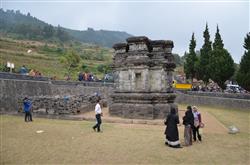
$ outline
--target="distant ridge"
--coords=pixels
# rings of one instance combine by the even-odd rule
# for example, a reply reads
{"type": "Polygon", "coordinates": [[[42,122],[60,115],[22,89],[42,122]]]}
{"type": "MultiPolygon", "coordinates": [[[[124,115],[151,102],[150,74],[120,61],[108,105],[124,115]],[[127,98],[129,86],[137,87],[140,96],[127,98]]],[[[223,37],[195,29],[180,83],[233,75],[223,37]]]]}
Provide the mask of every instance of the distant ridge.
{"type": "Polygon", "coordinates": [[[100,30],[95,30],[92,28],[88,28],[88,29],[84,31],[74,30],[64,28],[64,30],[70,34],[70,36],[74,37],[77,40],[86,43],[90,43],[100,45],[107,47],[112,47],[115,43],[124,42],[125,42],[127,38],[133,36],[125,32],[116,31],[100,30]]]}
{"type": "Polygon", "coordinates": [[[106,47],[112,47],[116,43],[121,42],[125,42],[126,38],[133,36],[125,32],[116,31],[102,30],[95,30],[92,28],[88,28],[87,30],[83,31],[78,30],[74,30],[59,26],[56,27],[49,24],[34,17],[29,13],[27,15],[23,14],[18,10],[17,11],[11,10],[6,10],[0,9],[0,33],[7,36],[18,39],[44,40],[45,41],[62,41],[60,42],[77,41],[87,43],[94,44],[106,47]]]}

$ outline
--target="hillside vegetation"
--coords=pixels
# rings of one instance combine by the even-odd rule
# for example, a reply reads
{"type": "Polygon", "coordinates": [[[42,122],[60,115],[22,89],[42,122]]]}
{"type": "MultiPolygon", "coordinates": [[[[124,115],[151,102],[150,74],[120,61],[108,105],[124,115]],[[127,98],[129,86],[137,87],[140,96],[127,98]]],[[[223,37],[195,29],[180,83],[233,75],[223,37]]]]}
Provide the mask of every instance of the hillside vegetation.
{"type": "MultiPolygon", "coordinates": [[[[34,69],[42,73],[43,76],[54,77],[55,75],[57,79],[64,79],[69,73],[72,79],[76,80],[79,72],[88,72],[98,76],[99,79],[103,78],[104,74],[111,71],[109,66],[112,62],[112,58],[113,50],[107,47],[112,47],[113,44],[121,42],[125,42],[126,38],[131,37],[131,35],[125,32],[101,30],[95,30],[89,27],[86,31],[72,30],[59,26],[55,27],[34,17],[29,12],[27,15],[23,14],[19,11],[0,9],[0,71],[9,71],[6,67],[6,62],[11,62],[15,64],[14,72],[18,73],[21,66],[25,65],[29,70],[34,69]],[[72,60],[73,55],[76,59],[72,60]]],[[[178,54],[173,54],[178,68],[175,70],[182,72],[183,60],[178,54]]]]}
{"type": "Polygon", "coordinates": [[[29,13],[27,15],[23,14],[18,10],[17,11],[11,10],[4,11],[3,9],[0,9],[0,32],[7,37],[18,39],[23,39],[36,40],[40,41],[42,40],[48,42],[62,42],[77,41],[81,42],[94,44],[106,47],[112,47],[116,43],[120,42],[124,42],[127,38],[133,36],[125,32],[114,31],[102,30],[95,30],[91,28],[82,31],[69,29],[62,27],[59,25],[56,27],[49,24],[34,17],[29,13]]]}
{"type": "Polygon", "coordinates": [[[77,78],[78,72],[90,72],[98,76],[98,78],[102,78],[105,71],[101,68],[107,67],[111,64],[112,60],[112,50],[107,48],[103,48],[98,46],[80,43],[78,42],[73,42],[69,44],[51,44],[43,42],[34,41],[26,40],[15,40],[8,38],[0,37],[0,70],[3,71],[7,61],[11,62],[15,64],[15,68],[13,72],[18,72],[20,67],[24,65],[29,69],[33,69],[37,70],[43,74],[41,75],[52,77],[56,76],[57,79],[63,79],[67,73],[67,70],[65,66],[60,60],[66,55],[69,50],[74,50],[80,57],[80,62],[72,71],[71,78],[76,80],[77,78]],[[27,50],[31,50],[30,54],[27,50]]]}

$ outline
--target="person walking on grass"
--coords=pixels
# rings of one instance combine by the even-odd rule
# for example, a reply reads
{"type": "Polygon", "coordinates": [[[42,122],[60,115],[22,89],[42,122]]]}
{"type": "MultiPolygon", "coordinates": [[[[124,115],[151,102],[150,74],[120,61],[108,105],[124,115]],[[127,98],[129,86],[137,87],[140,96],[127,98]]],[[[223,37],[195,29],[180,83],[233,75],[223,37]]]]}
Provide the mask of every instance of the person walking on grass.
{"type": "Polygon", "coordinates": [[[32,121],[33,121],[32,118],[31,110],[32,104],[31,100],[29,100],[26,96],[23,100],[23,106],[25,114],[25,122],[32,121]]]}
{"type": "Polygon", "coordinates": [[[199,111],[198,113],[198,108],[195,106],[192,107],[193,111],[194,121],[193,136],[193,140],[196,141],[196,135],[198,136],[198,140],[201,141],[202,141],[201,135],[200,134],[199,129],[202,124],[201,119],[201,115],[199,111]]]}
{"type": "Polygon", "coordinates": [[[192,132],[194,125],[194,118],[191,106],[187,106],[187,111],[186,109],[185,116],[183,118],[183,125],[185,126],[184,131],[184,141],[186,146],[192,145],[192,132]]]}
{"type": "Polygon", "coordinates": [[[179,117],[176,113],[176,109],[172,107],[171,106],[171,111],[168,115],[164,123],[165,123],[166,127],[165,132],[166,138],[166,142],[164,143],[170,147],[177,148],[183,148],[180,146],[179,135],[177,125],[178,123],[179,125],[179,117]]]}
{"type": "Polygon", "coordinates": [[[100,104],[99,105],[100,99],[99,100],[98,98],[97,103],[95,107],[95,110],[96,124],[92,127],[95,132],[97,128],[97,132],[101,132],[100,127],[102,122],[101,117],[103,115],[100,104]]]}

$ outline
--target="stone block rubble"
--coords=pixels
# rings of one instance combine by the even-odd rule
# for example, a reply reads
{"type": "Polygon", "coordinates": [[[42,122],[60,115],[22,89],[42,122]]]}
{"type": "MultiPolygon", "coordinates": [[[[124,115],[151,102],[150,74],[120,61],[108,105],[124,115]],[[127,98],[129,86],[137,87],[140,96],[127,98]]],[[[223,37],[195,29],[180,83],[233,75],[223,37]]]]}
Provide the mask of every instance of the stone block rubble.
{"type": "MultiPolygon", "coordinates": [[[[56,95],[58,96],[39,96],[29,97],[30,100],[31,98],[32,104],[32,109],[33,113],[43,114],[52,115],[64,115],[77,114],[86,112],[94,110],[94,107],[98,98],[99,100],[100,98],[99,96],[81,95],[76,95],[62,96],[56,95]]],[[[23,98],[19,98],[19,111],[22,111],[23,106],[22,101],[23,98]]],[[[101,104],[102,102],[105,106],[105,100],[102,100],[101,104]]]]}

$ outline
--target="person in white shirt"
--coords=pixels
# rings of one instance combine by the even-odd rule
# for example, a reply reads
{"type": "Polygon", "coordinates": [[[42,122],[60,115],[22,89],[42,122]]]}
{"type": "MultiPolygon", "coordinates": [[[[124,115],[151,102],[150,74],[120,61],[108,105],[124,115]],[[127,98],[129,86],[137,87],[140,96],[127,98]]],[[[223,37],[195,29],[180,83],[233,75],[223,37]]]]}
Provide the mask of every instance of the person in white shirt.
{"type": "Polygon", "coordinates": [[[102,114],[102,112],[100,104],[99,105],[100,100],[97,100],[97,103],[95,107],[95,111],[96,121],[96,125],[93,126],[93,129],[95,132],[97,127],[97,132],[100,132],[100,126],[102,122],[101,118],[102,114]]]}

